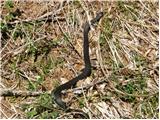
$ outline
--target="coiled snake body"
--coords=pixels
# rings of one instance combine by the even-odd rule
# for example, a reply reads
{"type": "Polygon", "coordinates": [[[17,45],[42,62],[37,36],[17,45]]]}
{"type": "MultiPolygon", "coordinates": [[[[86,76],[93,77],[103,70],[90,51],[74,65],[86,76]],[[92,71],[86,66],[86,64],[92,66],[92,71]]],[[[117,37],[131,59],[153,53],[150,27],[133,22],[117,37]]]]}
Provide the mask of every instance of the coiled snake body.
{"type": "Polygon", "coordinates": [[[89,22],[85,22],[87,23],[84,25],[83,37],[84,35],[83,51],[84,57],[85,69],[84,67],[83,72],[76,77],[65,83],[56,88],[57,89],[52,90],[51,94],[53,101],[55,101],[59,106],[65,110],[68,108],[68,107],[65,102],[62,101],[61,96],[61,91],[64,90],[70,89],[73,85],[74,87],[78,81],[84,79],[89,76],[91,75],[91,65],[89,53],[89,45],[88,34],[91,28],[90,27],[90,26],[91,25],[89,24],[93,25],[101,19],[103,15],[103,12],[99,12],[95,18],[90,21],[90,23],[90,24],[89,23],[89,22]]]}

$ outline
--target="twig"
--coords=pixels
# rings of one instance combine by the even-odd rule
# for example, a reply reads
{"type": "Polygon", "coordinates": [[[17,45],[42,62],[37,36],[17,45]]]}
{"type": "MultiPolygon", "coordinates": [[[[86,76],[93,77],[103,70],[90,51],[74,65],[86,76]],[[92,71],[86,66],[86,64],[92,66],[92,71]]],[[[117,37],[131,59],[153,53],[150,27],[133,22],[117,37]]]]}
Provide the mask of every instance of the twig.
{"type": "Polygon", "coordinates": [[[74,88],[68,92],[72,92],[78,90],[83,90],[81,89],[85,90],[89,89],[89,88],[94,86],[95,85],[101,84],[108,81],[104,80],[100,80],[102,81],[99,81],[95,83],[90,84],[82,87],[74,88]]]}
{"type": "Polygon", "coordinates": [[[62,17],[56,17],[55,19],[55,16],[65,7],[61,7],[61,9],[59,9],[56,11],[49,12],[37,18],[33,19],[19,20],[20,21],[9,22],[8,24],[14,25],[15,24],[24,23],[36,21],[46,21],[47,18],[47,21],[51,21],[52,19],[54,21],[58,19],[59,20],[63,20],[66,18],[62,17]]]}
{"type": "Polygon", "coordinates": [[[45,18],[47,17],[43,18],[29,19],[16,21],[7,23],[10,25],[11,25],[23,23],[30,23],[36,21],[53,21],[54,22],[58,19],[60,21],[66,20],[65,19],[65,17],[60,17],[48,16],[50,17],[45,18]]]}
{"type": "MultiPolygon", "coordinates": [[[[5,97],[8,96],[13,96],[20,97],[33,96],[38,96],[42,94],[43,94],[45,93],[41,91],[37,92],[31,91],[26,91],[16,90],[18,91],[10,89],[4,89],[6,90],[1,90],[0,95],[5,97]]],[[[49,94],[49,93],[48,92],[48,94],[49,94]]]]}

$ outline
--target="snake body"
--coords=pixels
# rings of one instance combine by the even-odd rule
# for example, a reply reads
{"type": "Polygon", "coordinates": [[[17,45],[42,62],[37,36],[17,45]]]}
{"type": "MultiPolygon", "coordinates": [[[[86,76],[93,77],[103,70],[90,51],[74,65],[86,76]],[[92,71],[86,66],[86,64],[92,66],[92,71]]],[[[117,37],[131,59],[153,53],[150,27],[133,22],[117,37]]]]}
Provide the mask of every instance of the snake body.
{"type": "Polygon", "coordinates": [[[59,106],[65,110],[67,110],[68,107],[65,102],[62,101],[61,96],[61,91],[64,90],[70,89],[71,87],[75,86],[78,81],[86,78],[91,75],[91,65],[89,53],[89,45],[88,34],[91,28],[90,29],[90,24],[93,25],[101,19],[103,15],[103,12],[99,12],[95,18],[90,21],[90,23],[88,22],[85,23],[84,28],[83,34],[84,38],[83,47],[84,59],[85,67],[82,72],[82,73],[77,76],[69,81],[57,87],[56,89],[52,90],[51,94],[53,102],[57,103],[59,106]]]}

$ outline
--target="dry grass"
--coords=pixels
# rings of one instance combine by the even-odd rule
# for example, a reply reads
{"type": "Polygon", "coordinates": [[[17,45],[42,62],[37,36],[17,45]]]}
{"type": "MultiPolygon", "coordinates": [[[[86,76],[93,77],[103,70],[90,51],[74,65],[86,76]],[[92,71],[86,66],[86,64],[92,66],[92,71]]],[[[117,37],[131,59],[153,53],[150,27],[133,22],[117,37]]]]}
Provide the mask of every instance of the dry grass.
{"type": "Polygon", "coordinates": [[[159,85],[158,79],[159,75],[158,62],[158,37],[159,33],[158,24],[159,24],[158,17],[158,1],[137,1],[133,2],[109,1],[97,2],[99,1],[90,2],[78,1],[68,2],[41,1],[33,2],[9,1],[1,2],[2,6],[1,27],[1,91],[1,118],[74,118],[73,113],[66,113],[51,102],[50,91],[55,87],[69,80],[78,74],[83,67],[82,51],[83,37],[83,24],[88,20],[92,19],[99,10],[105,11],[105,15],[95,29],[90,32],[90,52],[92,63],[94,68],[90,77],[85,80],[78,83],[76,88],[69,90],[65,92],[64,99],[69,103],[72,108],[77,108],[82,110],[88,114],[90,118],[99,118],[103,119],[112,118],[149,118],[147,119],[159,118],[159,110],[158,106],[159,96],[159,85]],[[10,94],[11,91],[15,94],[10,94]]]}

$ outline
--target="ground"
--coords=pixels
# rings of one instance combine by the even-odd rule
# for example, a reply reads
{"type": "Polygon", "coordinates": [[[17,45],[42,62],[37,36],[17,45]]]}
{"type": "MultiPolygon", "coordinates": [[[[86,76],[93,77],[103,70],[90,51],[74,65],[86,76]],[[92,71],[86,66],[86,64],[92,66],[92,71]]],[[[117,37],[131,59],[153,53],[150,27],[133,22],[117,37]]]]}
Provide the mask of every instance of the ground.
{"type": "Polygon", "coordinates": [[[158,47],[159,43],[158,39],[159,31],[158,1],[154,0],[138,1],[82,1],[78,0],[72,1],[17,1],[6,0],[1,2],[1,21],[0,25],[1,29],[1,112],[1,118],[36,118],[42,119],[59,118],[73,118],[77,117],[74,112],[65,112],[52,102],[50,94],[53,89],[80,74],[84,66],[83,59],[83,29],[85,23],[95,17],[97,12],[102,11],[105,13],[101,21],[89,32],[90,50],[90,56],[92,64],[92,72],[91,76],[84,80],[77,83],[77,86],[64,92],[63,98],[69,105],[72,108],[81,110],[88,114],[90,119],[105,119],[109,118],[116,119],[120,118],[159,119],[159,110],[158,105],[159,99],[159,85],[158,76],[159,78],[158,47]]]}

